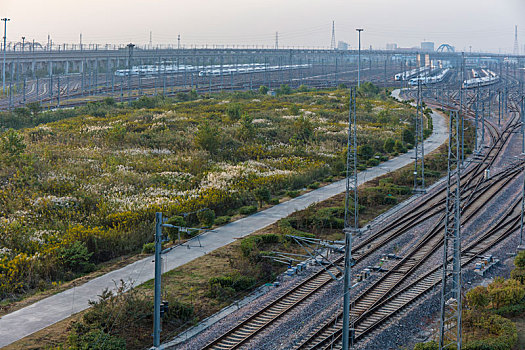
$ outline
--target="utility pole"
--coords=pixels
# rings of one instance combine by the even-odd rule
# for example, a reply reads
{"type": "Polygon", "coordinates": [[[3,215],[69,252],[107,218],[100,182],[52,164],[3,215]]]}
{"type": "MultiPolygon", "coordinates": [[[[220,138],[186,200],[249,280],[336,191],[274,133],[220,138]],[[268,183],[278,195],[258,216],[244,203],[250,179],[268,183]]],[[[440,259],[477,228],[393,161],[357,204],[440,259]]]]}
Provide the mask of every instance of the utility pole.
{"type": "Polygon", "coordinates": [[[83,49],[82,42],[82,33],[80,33],[80,43],[79,41],[80,51],[84,50],[83,49]]]}
{"type": "Polygon", "coordinates": [[[460,231],[461,223],[461,212],[460,208],[461,192],[461,161],[459,133],[460,123],[460,117],[457,111],[452,111],[449,114],[450,119],[449,130],[448,165],[447,184],[447,189],[443,254],[443,266],[441,300],[440,317],[439,349],[455,349],[460,350],[462,342],[461,333],[462,302],[461,297],[461,263],[460,259],[461,247],[461,235],[460,231]]]}
{"type": "Polygon", "coordinates": [[[351,269],[354,263],[351,255],[352,245],[352,235],[359,232],[358,223],[358,189],[357,166],[356,110],[356,88],[350,88],[349,120],[347,150],[346,188],[344,228],[345,238],[345,263],[344,284],[343,297],[344,295],[343,316],[343,349],[348,349],[353,345],[354,333],[354,329],[350,327],[351,320],[350,307],[350,295],[352,274],[351,269]],[[350,205],[350,192],[353,192],[353,214],[351,218],[349,211],[350,205]]]}
{"type": "Polygon", "coordinates": [[[358,88],[360,87],[360,83],[361,81],[360,77],[361,71],[361,33],[364,29],[359,28],[355,30],[358,32],[358,84],[358,88]]]}
{"type": "Polygon", "coordinates": [[[153,48],[152,39],[152,31],[150,31],[149,42],[149,49],[151,50],[153,48]]]}
{"type": "Polygon", "coordinates": [[[178,39],[177,48],[179,51],[180,49],[180,47],[181,37],[179,33],[178,36],[177,41],[178,39]]]}
{"type": "Polygon", "coordinates": [[[278,32],[276,32],[275,35],[275,50],[278,50],[279,46],[278,32]]]}
{"type": "Polygon", "coordinates": [[[162,263],[161,259],[162,243],[162,226],[163,222],[162,213],[158,212],[156,213],[155,248],[155,258],[154,262],[155,268],[154,299],[154,322],[153,345],[157,349],[160,345],[161,319],[161,287],[162,263]]]}
{"type": "Polygon", "coordinates": [[[422,87],[421,80],[418,79],[417,96],[417,106],[415,122],[415,143],[414,148],[415,152],[414,175],[414,193],[425,193],[424,164],[424,122],[423,124],[424,116],[423,104],[422,87]]]}
{"type": "Polygon", "coordinates": [[[6,32],[7,22],[11,20],[8,18],[3,18],[1,19],[4,23],[4,34],[3,39],[4,43],[3,48],[3,68],[2,73],[3,93],[5,94],[6,87],[5,85],[5,81],[6,61],[6,32]]]}
{"type": "Polygon", "coordinates": [[[130,43],[127,45],[128,49],[128,96],[128,104],[131,105],[131,81],[132,65],[132,61],[133,49],[135,46],[134,44],[130,43]]]}

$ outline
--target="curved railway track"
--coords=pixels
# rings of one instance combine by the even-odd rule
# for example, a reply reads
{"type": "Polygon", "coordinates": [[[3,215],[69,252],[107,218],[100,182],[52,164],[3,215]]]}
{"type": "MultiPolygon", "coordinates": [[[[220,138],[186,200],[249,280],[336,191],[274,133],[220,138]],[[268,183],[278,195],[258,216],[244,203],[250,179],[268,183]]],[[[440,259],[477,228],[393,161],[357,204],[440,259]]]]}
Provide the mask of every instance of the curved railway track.
{"type": "MultiPolygon", "coordinates": [[[[295,307],[320,290],[332,281],[329,275],[322,270],[310,277],[278,299],[272,302],[238,324],[223,335],[205,346],[204,349],[236,349],[245,344],[262,330],[276,321],[287,312],[295,307]]],[[[492,178],[490,182],[483,181],[484,170],[492,165],[503,147],[497,147],[498,144],[505,144],[512,133],[513,127],[510,126],[502,132],[498,131],[497,127],[487,121],[487,128],[493,141],[493,145],[485,157],[485,161],[477,163],[468,168],[462,179],[462,185],[465,189],[462,193],[465,203],[464,210],[468,209],[477,199],[484,198],[497,191],[504,186],[521,171],[521,168],[508,169],[492,178]]],[[[403,217],[396,218],[388,225],[369,237],[363,240],[355,246],[352,253],[357,263],[381,247],[422,222],[443,212],[445,189],[441,188],[431,197],[425,198],[415,211],[403,217]]],[[[430,255],[439,247],[440,241],[438,237],[439,228],[435,228],[429,236],[419,247],[430,246],[426,251],[422,249],[418,252],[414,252],[413,258],[421,260],[430,255]]],[[[409,267],[405,266],[404,272],[411,271],[420,264],[409,267]]],[[[336,265],[342,263],[342,257],[335,260],[336,265]]],[[[481,207],[473,211],[472,217],[481,207]]],[[[339,270],[333,269],[334,275],[339,270]]]]}

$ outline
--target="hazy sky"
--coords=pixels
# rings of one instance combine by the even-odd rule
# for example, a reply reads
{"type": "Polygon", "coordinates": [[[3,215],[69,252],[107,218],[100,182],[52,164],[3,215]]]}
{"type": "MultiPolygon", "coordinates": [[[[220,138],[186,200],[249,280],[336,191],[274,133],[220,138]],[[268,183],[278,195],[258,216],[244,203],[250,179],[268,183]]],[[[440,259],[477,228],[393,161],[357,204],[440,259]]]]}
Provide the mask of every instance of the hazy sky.
{"type": "Polygon", "coordinates": [[[176,44],[177,34],[181,33],[181,42],[187,46],[194,44],[241,44],[273,45],[278,30],[280,46],[330,46],[332,19],[336,25],[336,40],[346,41],[353,47],[357,46],[357,35],[354,28],[361,27],[366,30],[362,35],[362,47],[384,48],[387,42],[394,42],[403,47],[417,46],[423,40],[434,41],[438,45],[446,42],[461,50],[469,50],[470,44],[473,51],[511,52],[514,44],[514,25],[517,24],[521,53],[525,42],[525,0],[250,0],[43,0],[0,0],[0,16],[12,18],[8,25],[8,40],[20,40],[21,36],[45,43],[49,32],[54,43],[78,43],[79,33],[83,32],[83,43],[128,43],[147,44],[151,30],[154,44],[176,44]]]}

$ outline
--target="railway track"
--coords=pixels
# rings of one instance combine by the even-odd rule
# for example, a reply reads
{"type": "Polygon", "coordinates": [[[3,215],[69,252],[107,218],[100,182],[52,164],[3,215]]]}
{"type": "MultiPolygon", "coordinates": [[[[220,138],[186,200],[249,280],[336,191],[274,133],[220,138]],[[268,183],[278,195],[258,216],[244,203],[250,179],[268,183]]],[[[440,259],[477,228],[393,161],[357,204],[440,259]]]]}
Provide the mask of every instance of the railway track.
{"type": "MultiPolygon", "coordinates": [[[[333,281],[326,272],[320,271],[278,299],[274,301],[234,327],[227,332],[204,347],[206,349],[235,349],[242,346],[267,326],[274,323],[284,314],[333,281]]],[[[419,209],[411,213],[407,217],[397,218],[389,225],[361,242],[352,250],[357,264],[367,256],[415,226],[426,220],[444,211],[444,189],[440,189],[438,194],[426,199],[419,209]]],[[[462,194],[465,201],[465,208],[469,207],[475,200],[487,194],[491,186],[482,181],[485,168],[493,163],[502,147],[493,147],[486,157],[488,161],[475,164],[463,178],[461,183],[467,188],[462,194]]],[[[509,176],[515,176],[520,172],[514,168],[492,178],[492,186],[499,183],[507,184],[509,176]]],[[[494,145],[507,142],[510,133],[506,130],[499,134],[497,127],[493,126],[489,129],[495,140],[494,145]]],[[[436,248],[429,252],[419,252],[417,256],[423,256],[432,253],[436,248]]],[[[336,264],[342,263],[342,257],[335,260],[336,264]]],[[[433,238],[435,247],[439,243],[437,238],[433,238]]],[[[433,233],[433,237],[438,237],[437,228],[433,233]]],[[[337,269],[332,272],[337,275],[337,269]]]]}
{"type": "MultiPolygon", "coordinates": [[[[400,313],[413,303],[431,291],[442,282],[442,266],[436,266],[407,284],[403,285],[399,284],[392,285],[387,295],[361,312],[353,321],[355,329],[355,341],[360,341],[372,332],[382,326],[387,320],[400,313]]],[[[491,248],[506,238],[520,227],[521,199],[517,198],[512,204],[501,216],[497,223],[491,228],[471,242],[462,250],[461,265],[465,267],[491,248]]],[[[342,312],[339,312],[336,316],[302,342],[296,349],[341,349],[342,323],[342,312]]]]}
{"type": "MultiPolygon", "coordinates": [[[[355,326],[355,337],[356,341],[363,338],[393,316],[427,292],[441,281],[440,270],[439,266],[406,286],[408,279],[412,277],[442,245],[443,236],[439,233],[444,229],[443,216],[438,222],[409,253],[405,254],[403,259],[390,269],[376,282],[354,299],[352,311],[352,322],[355,326]]],[[[340,348],[342,325],[342,310],[334,317],[312,333],[296,349],[335,349],[340,348]]],[[[512,176],[504,181],[484,195],[480,196],[480,202],[469,210],[465,204],[462,208],[463,216],[462,225],[466,224],[481,210],[485,207],[487,197],[491,197],[504,188],[523,171],[523,163],[510,169],[512,176]]],[[[471,243],[462,251],[470,254],[471,259],[462,260],[463,265],[502,240],[501,236],[495,240],[491,240],[492,235],[502,226],[498,223],[486,234],[475,240],[476,244],[471,243]]],[[[502,232],[505,237],[511,233],[513,229],[508,228],[502,232]]],[[[505,222],[510,213],[504,213],[500,222],[505,222]]],[[[517,201],[512,205],[512,211],[517,209],[517,201]]],[[[509,125],[508,130],[513,130],[513,126],[509,125]]]]}

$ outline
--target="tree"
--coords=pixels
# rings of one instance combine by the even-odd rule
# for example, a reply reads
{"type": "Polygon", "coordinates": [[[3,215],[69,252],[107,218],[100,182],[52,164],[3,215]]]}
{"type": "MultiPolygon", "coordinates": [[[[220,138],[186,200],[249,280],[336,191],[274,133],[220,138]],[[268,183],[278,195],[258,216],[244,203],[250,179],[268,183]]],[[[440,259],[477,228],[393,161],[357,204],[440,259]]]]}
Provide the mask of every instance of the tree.
{"type": "Polygon", "coordinates": [[[338,85],[337,89],[341,90],[349,88],[348,87],[346,84],[342,83],[338,85]]]}
{"type": "Polygon", "coordinates": [[[263,95],[266,95],[267,94],[269,90],[268,87],[267,87],[263,85],[262,84],[259,88],[259,93],[263,95]]]}
{"type": "Polygon", "coordinates": [[[269,202],[271,198],[271,194],[270,190],[266,187],[259,187],[255,189],[254,194],[255,197],[259,204],[259,208],[263,207],[264,202],[269,202]]]}
{"type": "Polygon", "coordinates": [[[281,84],[281,85],[278,91],[278,94],[282,95],[286,95],[291,93],[292,91],[288,84],[281,84]]]}
{"type": "Polygon", "coordinates": [[[372,147],[369,145],[360,145],[362,146],[358,146],[357,151],[358,155],[361,159],[366,160],[370,159],[373,155],[374,153],[372,147]]]}
{"type": "Polygon", "coordinates": [[[309,90],[309,89],[306,85],[302,84],[302,86],[301,84],[297,90],[299,92],[308,92],[309,90]]]}
{"type": "Polygon", "coordinates": [[[36,118],[41,111],[42,111],[42,107],[39,102],[31,102],[26,105],[29,110],[31,111],[33,118],[36,118]]]}
{"type": "Polygon", "coordinates": [[[221,139],[220,133],[219,129],[215,126],[210,124],[209,121],[206,121],[199,126],[195,136],[195,141],[196,145],[207,151],[211,154],[217,154],[220,145],[221,139]]]}
{"type": "Polygon", "coordinates": [[[395,141],[395,140],[389,137],[385,141],[383,147],[385,151],[386,152],[391,153],[394,151],[395,141]]]}
{"type": "Polygon", "coordinates": [[[410,144],[414,144],[415,142],[414,136],[413,132],[409,129],[408,128],[404,128],[402,132],[402,140],[406,143],[410,144]]]}
{"type": "Polygon", "coordinates": [[[366,100],[363,105],[363,109],[366,111],[364,112],[371,113],[373,109],[373,106],[370,101],[366,100]]]}

